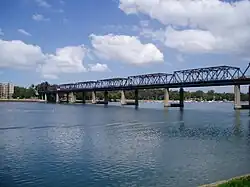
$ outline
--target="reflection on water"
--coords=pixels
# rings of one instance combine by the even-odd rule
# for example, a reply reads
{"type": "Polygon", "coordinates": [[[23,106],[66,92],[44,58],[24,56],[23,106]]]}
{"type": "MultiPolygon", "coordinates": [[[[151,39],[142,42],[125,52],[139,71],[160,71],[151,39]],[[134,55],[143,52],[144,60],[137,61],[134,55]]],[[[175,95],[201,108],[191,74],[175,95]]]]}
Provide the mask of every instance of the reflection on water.
{"type": "Polygon", "coordinates": [[[250,158],[250,113],[246,111],[233,111],[231,104],[186,104],[184,111],[177,108],[163,109],[161,105],[142,105],[137,111],[133,107],[80,105],[58,105],[42,104],[0,103],[0,138],[0,186],[61,186],[175,186],[182,187],[195,186],[216,181],[250,172],[249,162],[250,158]]]}
{"type": "Polygon", "coordinates": [[[241,128],[240,114],[240,110],[236,110],[235,113],[235,122],[233,127],[234,131],[234,135],[237,136],[241,136],[242,131],[241,131],[240,127],[241,128]]]}

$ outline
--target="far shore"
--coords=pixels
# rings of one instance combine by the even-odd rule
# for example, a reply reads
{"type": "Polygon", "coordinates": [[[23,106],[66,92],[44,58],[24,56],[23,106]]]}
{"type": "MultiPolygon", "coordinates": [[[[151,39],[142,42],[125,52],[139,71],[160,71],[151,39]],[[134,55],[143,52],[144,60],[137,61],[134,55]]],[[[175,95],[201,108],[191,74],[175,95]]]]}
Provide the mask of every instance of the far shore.
{"type": "MultiPolygon", "coordinates": [[[[38,102],[43,103],[46,101],[44,100],[35,98],[32,98],[28,99],[0,99],[0,102],[38,102]]],[[[202,101],[188,100],[183,101],[186,103],[205,103],[222,102],[226,102],[230,103],[234,101],[202,101]]],[[[140,103],[162,103],[165,101],[163,100],[139,100],[140,103]]],[[[177,100],[169,100],[169,103],[176,103],[180,101],[177,100]]],[[[117,101],[108,101],[111,102],[120,102],[120,99],[115,100],[117,101]]],[[[127,99],[126,101],[131,102],[135,100],[127,99]]],[[[91,100],[86,100],[86,103],[91,103],[91,100]]],[[[81,100],[76,100],[77,103],[81,102],[81,100]]]]}

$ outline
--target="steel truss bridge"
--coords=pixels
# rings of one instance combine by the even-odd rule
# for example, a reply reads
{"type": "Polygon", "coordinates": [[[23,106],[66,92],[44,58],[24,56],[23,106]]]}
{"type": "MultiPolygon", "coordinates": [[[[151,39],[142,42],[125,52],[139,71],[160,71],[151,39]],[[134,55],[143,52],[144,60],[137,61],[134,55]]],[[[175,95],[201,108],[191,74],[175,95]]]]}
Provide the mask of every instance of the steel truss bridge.
{"type": "Polygon", "coordinates": [[[94,91],[103,91],[126,90],[144,89],[167,88],[194,87],[212,86],[216,86],[237,85],[235,84],[244,85],[250,85],[250,77],[245,75],[250,66],[250,62],[244,72],[239,67],[225,66],[220,66],[200,68],[183,70],[175,71],[171,74],[165,73],[157,73],[140,75],[130,76],[126,78],[115,78],[92,81],[79,82],[66,84],[57,85],[56,87],[50,87],[46,90],[39,92],[71,92],[94,91]]]}

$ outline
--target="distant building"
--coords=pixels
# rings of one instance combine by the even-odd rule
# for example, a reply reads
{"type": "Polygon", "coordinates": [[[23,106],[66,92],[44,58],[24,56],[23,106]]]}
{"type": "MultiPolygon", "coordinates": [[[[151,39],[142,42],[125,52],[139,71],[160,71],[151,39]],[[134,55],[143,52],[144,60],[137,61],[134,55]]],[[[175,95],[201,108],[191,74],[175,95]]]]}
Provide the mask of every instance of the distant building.
{"type": "Polygon", "coordinates": [[[4,99],[8,99],[12,98],[12,97],[14,93],[14,85],[10,83],[0,83],[0,98],[4,99]]]}

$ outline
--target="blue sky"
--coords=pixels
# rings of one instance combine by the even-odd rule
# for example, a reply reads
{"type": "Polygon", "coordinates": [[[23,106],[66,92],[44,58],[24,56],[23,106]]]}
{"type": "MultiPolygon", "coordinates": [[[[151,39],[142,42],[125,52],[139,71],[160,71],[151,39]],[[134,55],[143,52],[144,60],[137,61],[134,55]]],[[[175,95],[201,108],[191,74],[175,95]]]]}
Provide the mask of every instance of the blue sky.
{"type": "Polygon", "coordinates": [[[60,83],[90,80],[113,77],[124,77],[136,74],[159,72],[171,72],[175,70],[208,66],[223,65],[232,65],[245,68],[250,60],[249,50],[250,46],[250,33],[246,31],[250,28],[250,2],[246,0],[240,1],[234,1],[234,5],[217,0],[194,2],[188,0],[181,2],[171,0],[160,2],[156,1],[128,0],[92,0],[76,1],[66,0],[1,0],[0,5],[0,82],[12,82],[24,86],[46,80],[52,83],[60,83]]]}

